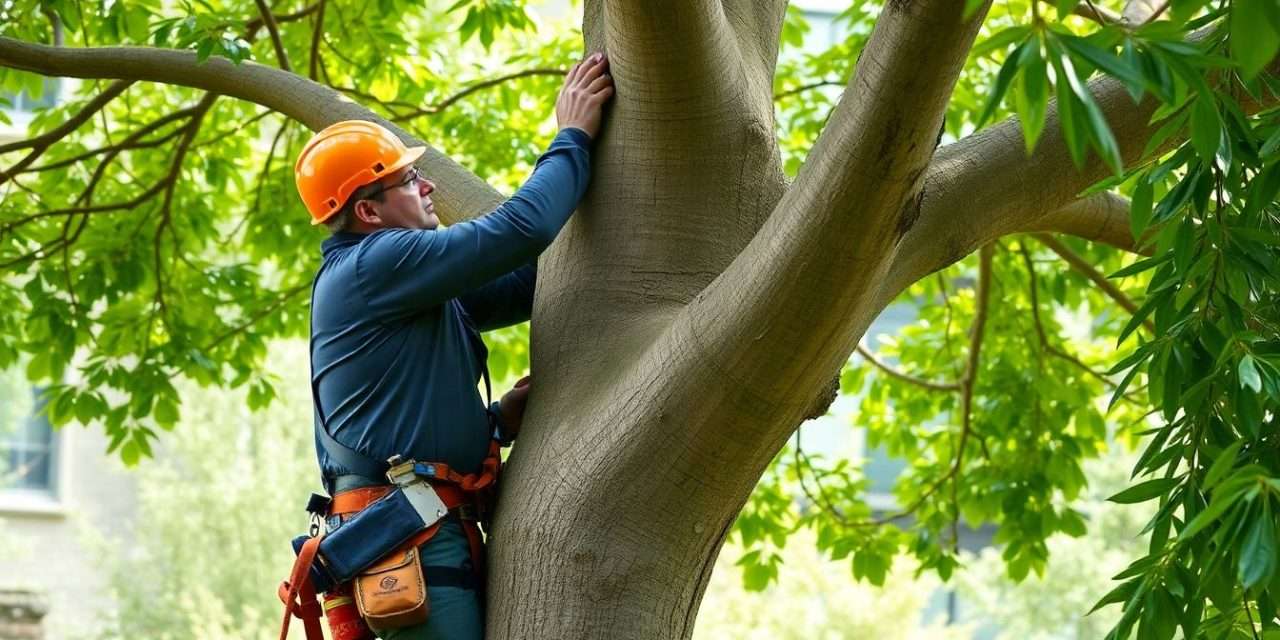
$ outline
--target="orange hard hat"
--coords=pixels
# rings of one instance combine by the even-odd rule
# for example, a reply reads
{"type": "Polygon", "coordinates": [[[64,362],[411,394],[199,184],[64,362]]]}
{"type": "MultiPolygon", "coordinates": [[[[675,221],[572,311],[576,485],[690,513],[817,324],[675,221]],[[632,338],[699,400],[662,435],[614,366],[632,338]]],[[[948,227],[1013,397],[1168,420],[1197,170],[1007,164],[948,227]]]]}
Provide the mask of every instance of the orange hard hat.
{"type": "Polygon", "coordinates": [[[352,120],[336,123],[320,131],[305,145],[295,165],[295,180],[299,193],[313,220],[312,224],[320,224],[340,210],[351,194],[359,188],[408,165],[418,159],[425,152],[425,147],[406,147],[396,135],[378,124],[366,121],[352,120]]]}

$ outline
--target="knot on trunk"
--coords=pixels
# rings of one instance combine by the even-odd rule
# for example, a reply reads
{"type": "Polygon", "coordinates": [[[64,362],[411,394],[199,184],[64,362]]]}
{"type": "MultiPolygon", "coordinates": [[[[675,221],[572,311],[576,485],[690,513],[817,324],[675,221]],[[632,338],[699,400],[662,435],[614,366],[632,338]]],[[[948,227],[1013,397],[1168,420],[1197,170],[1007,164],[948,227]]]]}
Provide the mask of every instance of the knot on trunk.
{"type": "Polygon", "coordinates": [[[823,386],[805,414],[804,420],[815,419],[824,416],[831,405],[837,397],[840,387],[840,377],[838,373],[831,379],[829,383],[823,386]]]}

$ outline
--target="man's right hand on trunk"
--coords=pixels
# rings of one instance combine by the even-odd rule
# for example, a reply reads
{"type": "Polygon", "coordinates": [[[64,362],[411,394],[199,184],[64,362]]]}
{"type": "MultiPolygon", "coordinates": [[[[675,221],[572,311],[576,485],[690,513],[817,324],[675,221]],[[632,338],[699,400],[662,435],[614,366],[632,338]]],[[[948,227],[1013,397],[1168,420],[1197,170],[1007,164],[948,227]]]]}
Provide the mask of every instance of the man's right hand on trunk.
{"type": "Polygon", "coordinates": [[[596,52],[572,67],[568,73],[563,87],[556,103],[556,112],[559,128],[578,128],[594,139],[601,125],[603,106],[613,94],[613,83],[608,71],[608,60],[604,52],[596,52]]]}

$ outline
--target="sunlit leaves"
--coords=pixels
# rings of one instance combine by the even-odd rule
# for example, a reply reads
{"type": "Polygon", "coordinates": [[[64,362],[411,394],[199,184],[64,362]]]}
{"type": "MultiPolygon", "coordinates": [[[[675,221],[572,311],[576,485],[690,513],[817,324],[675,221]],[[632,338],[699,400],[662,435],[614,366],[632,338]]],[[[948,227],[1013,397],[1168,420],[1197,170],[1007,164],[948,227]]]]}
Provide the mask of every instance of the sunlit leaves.
{"type": "Polygon", "coordinates": [[[488,50],[492,45],[496,34],[507,29],[522,30],[532,28],[533,24],[526,11],[522,0],[459,0],[449,9],[449,13],[465,9],[465,16],[459,29],[459,37],[463,43],[475,35],[483,47],[488,50]]]}
{"type": "MultiPolygon", "coordinates": [[[[1280,213],[1275,202],[1280,190],[1280,120],[1274,112],[1253,113],[1248,100],[1264,100],[1280,84],[1262,70],[1275,55],[1274,3],[1177,0],[1148,7],[1159,14],[1140,23],[1097,24],[1073,14],[1076,2],[1027,14],[1028,5],[995,3],[953,95],[945,131],[957,137],[1014,113],[1018,117],[1028,155],[1044,145],[1045,136],[1060,136],[1061,148],[1082,168],[1103,161],[1115,176],[1106,186],[1132,198],[1130,230],[1147,255],[1123,259],[1102,248],[1091,254],[1136,301],[1137,313],[1119,312],[1071,272],[1041,261],[1040,307],[1057,313],[1090,300],[1091,335],[1126,350],[1103,358],[1106,384],[1078,396],[1065,393],[1098,382],[1045,350],[1025,311],[1031,305],[1002,251],[995,262],[1002,288],[994,336],[984,351],[973,430],[986,450],[969,445],[961,456],[964,480],[952,497],[948,476],[957,455],[956,397],[916,386],[857,359],[842,373],[842,392],[863,397],[855,423],[867,429],[867,443],[909,463],[893,495],[910,517],[876,525],[916,536],[897,543],[931,569],[946,572],[947,544],[953,522],[996,524],[1009,576],[1022,578],[1043,565],[1043,535],[1087,533],[1088,524],[1053,506],[1048,495],[1071,501],[1082,483],[1078,464],[1113,436],[1142,448],[1131,486],[1112,497],[1117,503],[1149,505],[1155,512],[1147,528],[1150,555],[1137,559],[1099,606],[1119,605],[1123,616],[1111,636],[1218,638],[1244,629],[1246,602],[1255,620],[1274,627],[1276,569],[1259,555],[1274,547],[1277,461],[1274,451],[1280,395],[1280,285],[1280,213]],[[1099,103],[1098,82],[1121,82],[1133,103],[1152,109],[1151,135],[1123,157],[1105,111],[1123,106],[1099,103]],[[1038,423],[1068,430],[1060,441],[1030,429],[1038,423]],[[1106,420],[1092,418],[1098,400],[1108,400],[1106,420]],[[1004,446],[1017,452],[1017,463],[1004,457],[1004,446]],[[1047,411],[1057,403],[1068,415],[1047,411]]],[[[972,307],[964,285],[944,295],[931,281],[914,285],[907,300],[920,316],[878,352],[909,377],[931,381],[958,379],[972,307]]],[[[833,490],[836,466],[801,460],[813,476],[825,478],[830,506],[799,496],[798,503],[843,515],[814,520],[824,539],[879,540],[863,529],[893,511],[866,513],[866,497],[833,490]]],[[[817,90],[808,102],[781,101],[782,140],[803,151],[816,135],[831,103],[817,90]]],[[[973,265],[964,261],[941,275],[944,280],[971,278],[973,265]]],[[[1050,346],[1063,329],[1044,313],[1050,346]]],[[[779,73],[776,89],[802,85],[788,73],[779,73]]],[[[1000,243],[1007,252],[1023,242],[1006,239],[1000,243]]],[[[862,478],[857,466],[840,472],[862,478]]]]}
{"type": "Polygon", "coordinates": [[[1243,74],[1247,77],[1252,77],[1273,60],[1280,49],[1280,6],[1269,0],[1233,0],[1230,26],[1232,43],[1231,55],[1241,66],[1243,74]]]}

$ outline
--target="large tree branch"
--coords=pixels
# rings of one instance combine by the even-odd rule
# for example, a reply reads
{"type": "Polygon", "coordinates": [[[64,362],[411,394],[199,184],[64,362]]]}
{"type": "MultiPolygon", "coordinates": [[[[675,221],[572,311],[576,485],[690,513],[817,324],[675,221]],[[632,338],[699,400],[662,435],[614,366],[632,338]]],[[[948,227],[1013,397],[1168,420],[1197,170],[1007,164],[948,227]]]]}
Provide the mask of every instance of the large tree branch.
{"type": "Polygon", "coordinates": [[[779,53],[781,31],[785,17],[787,0],[721,0],[725,14],[738,36],[738,44],[748,62],[755,64],[766,70],[771,82],[779,53]]]}
{"type": "MultiPolygon", "coordinates": [[[[1135,245],[1123,230],[1128,219],[1115,197],[1095,196],[1091,203],[1077,203],[1080,193],[1109,174],[1105,163],[1091,159],[1081,170],[1074,166],[1061,132],[1056,99],[1050,102],[1044,135],[1031,155],[1026,153],[1019,121],[1015,117],[940,149],[926,176],[920,219],[902,243],[879,300],[885,304],[911,283],[972,253],[979,246],[1001,236],[1027,231],[1066,232],[1132,250],[1135,245]]],[[[1117,141],[1126,167],[1146,159],[1140,157],[1148,140],[1161,123],[1150,123],[1158,101],[1149,96],[1136,105],[1121,82],[1107,76],[1092,80],[1087,86],[1102,110],[1117,141]]],[[[1246,99],[1241,105],[1249,115],[1277,104],[1277,96],[1269,95],[1264,103],[1246,99]]],[[[1154,152],[1159,154],[1181,143],[1186,137],[1172,136],[1154,152]]],[[[1269,72],[1280,72],[1280,64],[1272,63],[1269,72]]],[[[1203,31],[1191,36],[1193,41],[1203,36],[1203,31]]]]}
{"type": "Polygon", "coordinates": [[[1139,249],[1130,229],[1130,204],[1127,198],[1109,192],[1104,192],[1080,199],[1028,223],[1028,231],[1064,233],[1134,253],[1149,252],[1151,248],[1139,249]]]}
{"type": "Polygon", "coordinates": [[[603,12],[595,18],[603,20],[603,42],[587,42],[590,50],[606,49],[610,57],[611,69],[618,95],[627,94],[630,99],[619,105],[633,111],[636,117],[696,120],[738,112],[759,102],[743,96],[750,92],[757,97],[770,95],[771,87],[764,84],[760,74],[748,74],[743,68],[744,61],[733,29],[719,0],[602,0],[603,12]]]}
{"type": "Polygon", "coordinates": [[[592,184],[573,218],[540,262],[545,271],[539,278],[530,348],[540,377],[584,375],[588,340],[573,348],[561,342],[553,357],[539,347],[549,335],[616,335],[621,342],[613,347],[622,359],[636,358],[670,326],[671,319],[730,264],[760,229],[786,188],[775,132],[769,71],[746,61],[719,0],[643,2],[639,0],[587,0],[583,26],[587,51],[607,51],[618,92],[593,153],[592,184]]]}
{"type": "Polygon", "coordinates": [[[797,179],[762,229],[728,269],[685,309],[675,331],[688,330],[703,354],[768,405],[788,404],[811,397],[814,389],[846,359],[875,313],[865,302],[888,262],[887,257],[918,214],[920,180],[932,155],[951,90],[986,9],[965,21],[960,4],[947,0],[925,2],[889,2],[880,17],[843,98],[797,179]]]}
{"type": "MultiPolygon", "coordinates": [[[[151,48],[119,47],[87,48],[56,48],[0,37],[0,65],[51,76],[149,81],[192,87],[260,104],[299,121],[314,131],[341,120],[356,119],[375,121],[392,130],[409,144],[424,145],[420,140],[328,87],[282,70],[250,62],[236,64],[217,56],[199,63],[194,52],[151,48]]],[[[501,202],[502,196],[485,182],[429,145],[418,165],[438,183],[435,200],[442,217],[449,223],[487,213],[501,202]]]]}

